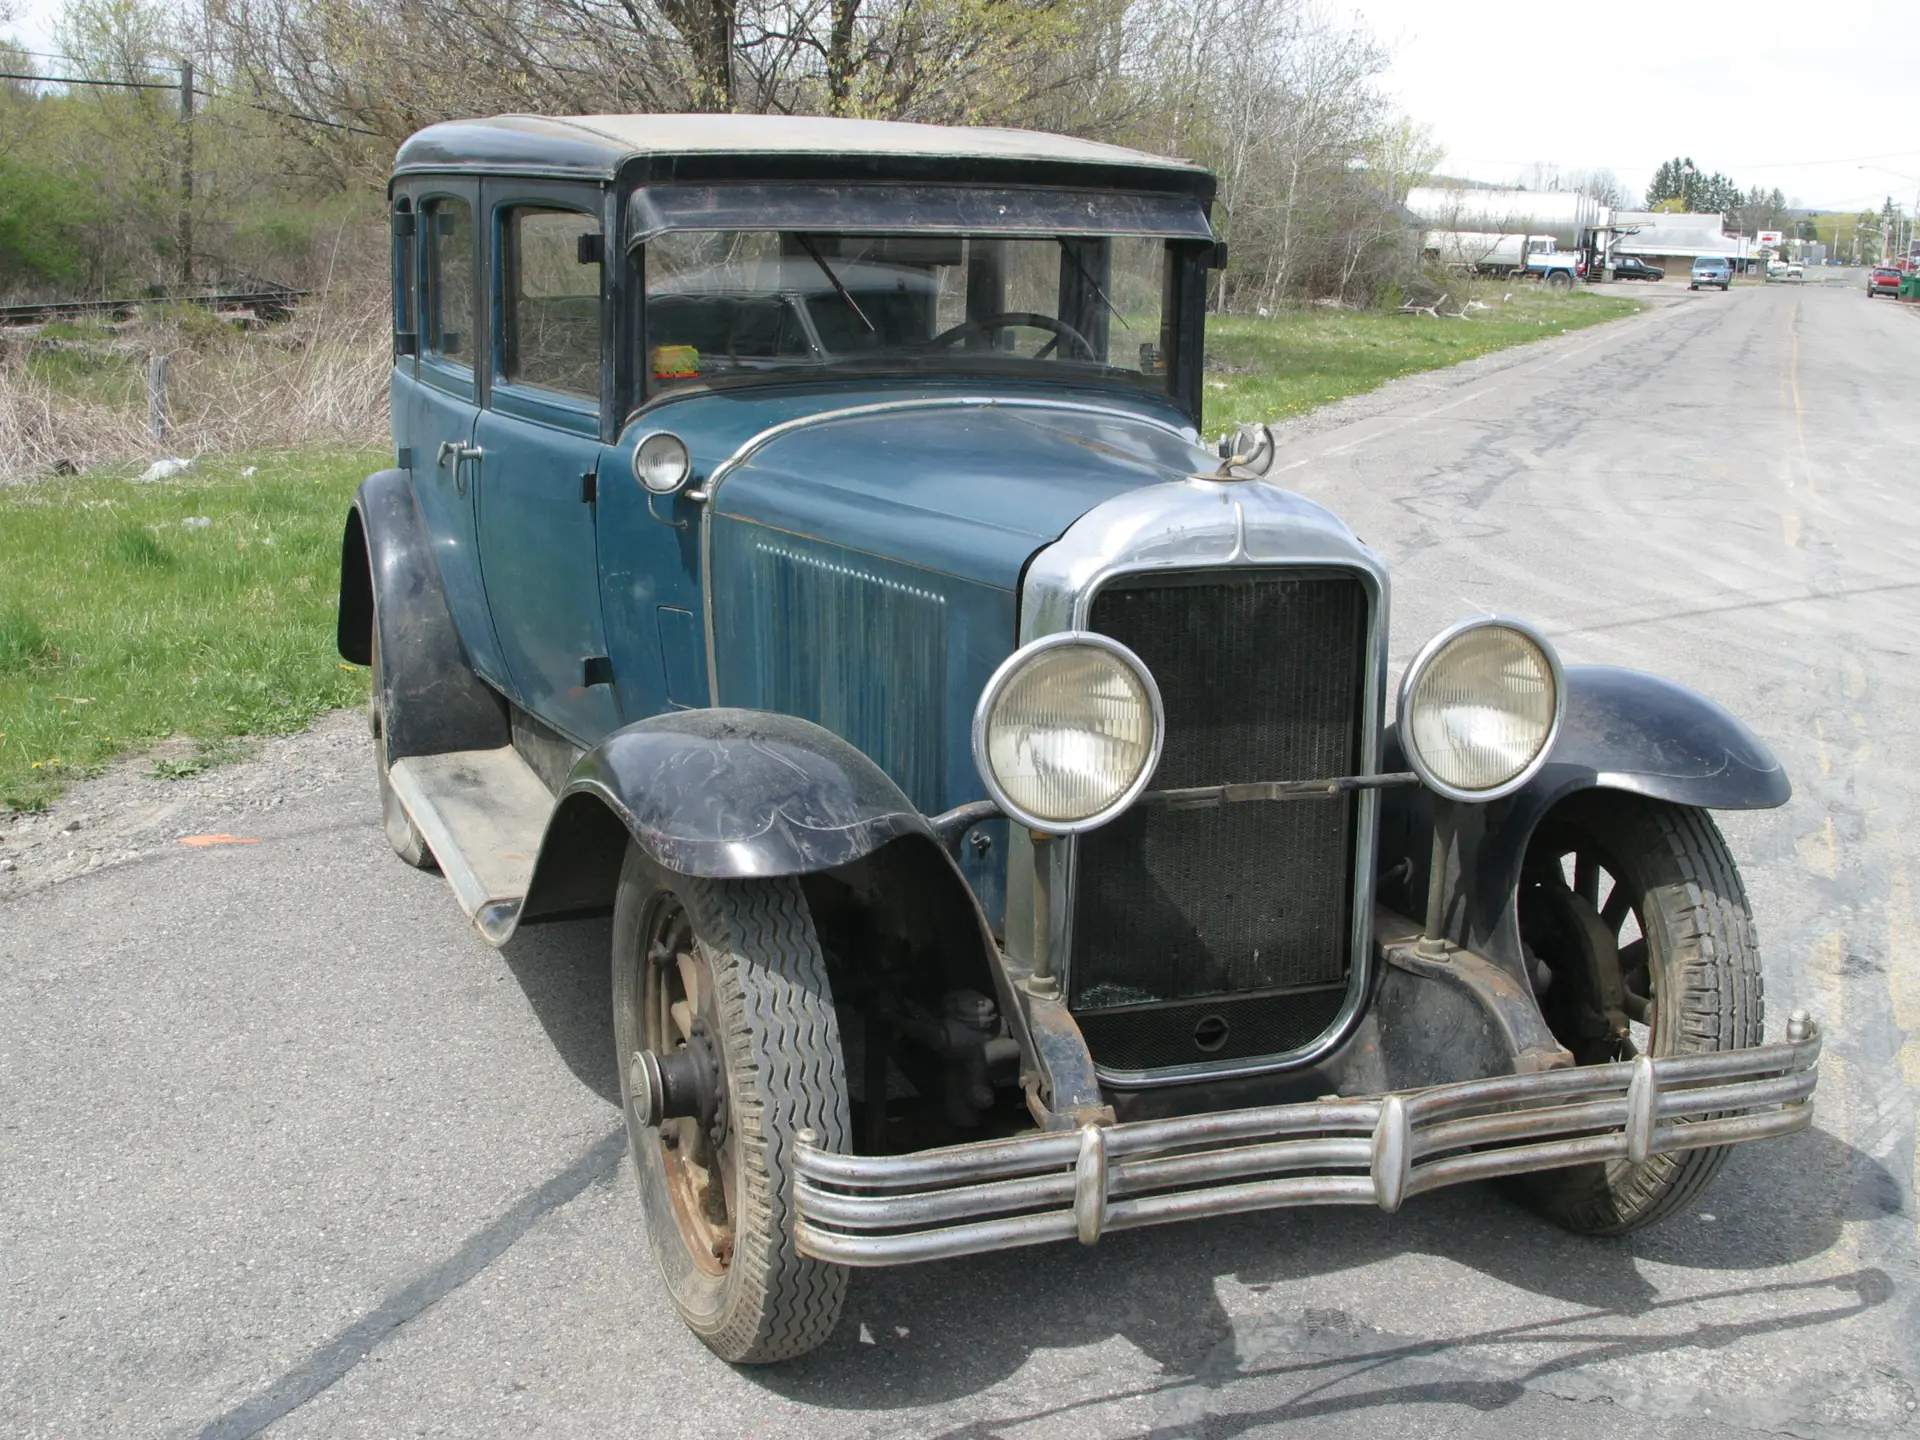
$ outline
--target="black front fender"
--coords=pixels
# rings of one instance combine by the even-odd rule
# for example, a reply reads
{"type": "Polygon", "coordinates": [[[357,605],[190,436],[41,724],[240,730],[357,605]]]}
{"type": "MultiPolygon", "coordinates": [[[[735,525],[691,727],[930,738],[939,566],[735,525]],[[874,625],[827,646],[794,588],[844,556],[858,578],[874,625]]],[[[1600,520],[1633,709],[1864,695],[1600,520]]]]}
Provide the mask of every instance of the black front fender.
{"type": "Polygon", "coordinates": [[[678,874],[711,878],[746,878],[813,874],[858,860],[909,833],[934,838],[929,824],[892,780],[859,750],[821,726],[787,715],[738,709],[701,709],[655,716],[616,731],[577,761],[564,786],[541,848],[522,918],[580,912],[613,888],[627,835],[661,866],[678,874]]]}
{"type": "MultiPolygon", "coordinates": [[[[1485,806],[1458,806],[1456,848],[1448,876],[1447,928],[1450,937],[1523,973],[1514,901],[1528,844],[1541,819],[1568,795],[1599,787],[1675,804],[1722,810],[1774,808],[1791,798],[1791,784],[1771,750],[1743,722],[1715,702],[1671,681],[1643,672],[1608,666],[1569,666],[1565,672],[1567,699],[1562,728],[1546,766],[1519,792],[1485,806]]],[[[1415,917],[1424,915],[1431,847],[1433,796],[1422,788],[1383,791],[1380,856],[1381,896],[1391,906],[1415,917]]],[[[1396,726],[1383,737],[1383,771],[1406,769],[1396,726]]]]}

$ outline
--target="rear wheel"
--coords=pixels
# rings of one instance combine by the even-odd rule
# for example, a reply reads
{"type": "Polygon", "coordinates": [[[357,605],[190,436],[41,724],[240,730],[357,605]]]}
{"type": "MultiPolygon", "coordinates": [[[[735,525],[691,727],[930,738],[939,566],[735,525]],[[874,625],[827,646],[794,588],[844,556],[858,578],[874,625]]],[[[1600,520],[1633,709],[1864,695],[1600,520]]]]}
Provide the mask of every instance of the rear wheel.
{"type": "Polygon", "coordinates": [[[792,1150],[801,1131],[812,1129],[823,1149],[849,1150],[850,1118],[840,1038],[822,952],[797,880],[706,880],[673,875],[630,846],[615,905],[613,953],[614,1026],[625,1114],[650,1242],[667,1289],[684,1322],[719,1356],[733,1363],[770,1363],[803,1354],[828,1338],[844,1302],[847,1270],[798,1255],[794,1237],[792,1150]]]}
{"type": "MultiPolygon", "coordinates": [[[[1763,1017],[1762,977],[1748,902],[1735,862],[1707,811],[1592,791],[1566,803],[1549,816],[1529,846],[1519,903],[1521,934],[1542,985],[1541,1006],[1554,1033],[1582,1064],[1739,1048],[1760,1043],[1763,1017]]],[[[1582,1234],[1618,1234],[1663,1218],[1689,1203],[1717,1174],[1727,1155],[1725,1147],[1654,1156],[1639,1166],[1623,1159],[1522,1176],[1518,1184],[1526,1200],[1555,1222],[1582,1234]]]]}
{"type": "Polygon", "coordinates": [[[373,618],[369,657],[371,678],[369,721],[375,753],[378,791],[381,804],[383,828],[392,850],[406,863],[417,868],[432,869],[437,866],[434,856],[395,792],[391,782],[383,693],[386,689],[377,612],[373,618]]]}

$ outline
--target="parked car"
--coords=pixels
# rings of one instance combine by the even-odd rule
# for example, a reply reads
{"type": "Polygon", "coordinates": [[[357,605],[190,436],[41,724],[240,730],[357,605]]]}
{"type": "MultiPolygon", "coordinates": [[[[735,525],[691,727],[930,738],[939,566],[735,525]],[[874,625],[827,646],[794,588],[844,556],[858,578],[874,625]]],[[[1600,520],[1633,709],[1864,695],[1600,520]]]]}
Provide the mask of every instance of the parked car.
{"type": "Polygon", "coordinates": [[[786,117],[653,115],[479,120],[432,125],[401,147],[392,180],[395,462],[360,486],[343,533],[338,649],[372,672],[371,733],[385,835],[403,861],[439,870],[486,941],[567,917],[611,915],[612,1021],[623,1112],[661,1285],[691,1329],[731,1362],[780,1361],[817,1345],[835,1325],[851,1268],[950,1257],[1268,1206],[1402,1202],[1432,1188],[1499,1175],[1571,1230],[1614,1235],[1690,1206],[1733,1144],[1807,1126],[1821,1034],[1802,1012],[1766,1042],[1759,955],[1737,866],[1710,812],[1781,805],[1791,787],[1769,749],[1737,718],[1676,682],[1613,667],[1569,665],[1524,621],[1476,615],[1434,634],[1402,675],[1389,721],[1388,568],[1335,514],[1272,481],[1273,435],[1256,425],[1209,447],[1199,436],[1214,176],[1190,164],[1047,134],[786,117]]]}
{"type": "Polygon", "coordinates": [[[1648,263],[1636,256],[1616,256],[1613,261],[1615,279],[1635,279],[1649,281],[1658,281],[1664,279],[1665,269],[1648,263]]]}
{"type": "Polygon", "coordinates": [[[1891,266],[1877,266],[1869,271],[1866,283],[1868,297],[1882,294],[1892,296],[1897,296],[1903,273],[1898,268],[1891,266]]]}
{"type": "Polygon", "coordinates": [[[1804,273],[1803,262],[1796,260],[1787,261],[1785,272],[1786,278],[1793,279],[1804,279],[1804,273]]]}
{"type": "Polygon", "coordinates": [[[1705,286],[1716,286],[1724,291],[1730,289],[1731,262],[1723,257],[1697,257],[1691,265],[1689,290],[1697,290],[1705,286]]]}

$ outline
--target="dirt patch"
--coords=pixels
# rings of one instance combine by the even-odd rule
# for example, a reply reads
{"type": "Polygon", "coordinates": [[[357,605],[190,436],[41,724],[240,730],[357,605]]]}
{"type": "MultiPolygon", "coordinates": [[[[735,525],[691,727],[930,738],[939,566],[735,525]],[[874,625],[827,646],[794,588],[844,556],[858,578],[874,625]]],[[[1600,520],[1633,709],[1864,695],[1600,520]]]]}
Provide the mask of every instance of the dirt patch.
{"type": "Polygon", "coordinates": [[[370,817],[376,806],[371,752],[363,709],[330,711],[301,734],[256,743],[244,760],[199,769],[203,755],[190,740],[177,739],[121,760],[103,775],[76,784],[45,812],[0,813],[0,903],[90,871],[131,862],[187,841],[216,836],[216,843],[244,842],[257,834],[257,826],[292,798],[364,775],[370,817]]]}

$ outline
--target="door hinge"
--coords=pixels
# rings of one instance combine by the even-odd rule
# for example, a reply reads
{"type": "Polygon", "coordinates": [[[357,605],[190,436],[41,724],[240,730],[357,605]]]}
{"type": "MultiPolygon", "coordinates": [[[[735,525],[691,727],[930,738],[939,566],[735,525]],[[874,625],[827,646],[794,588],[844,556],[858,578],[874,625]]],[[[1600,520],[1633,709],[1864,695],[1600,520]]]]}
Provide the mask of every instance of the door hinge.
{"type": "Polygon", "coordinates": [[[576,254],[577,262],[583,265],[598,264],[603,263],[604,253],[603,235],[596,233],[581,233],[577,238],[576,254]]]}
{"type": "Polygon", "coordinates": [[[587,687],[613,684],[613,675],[610,658],[606,656],[591,656],[585,658],[583,664],[583,684],[587,687]]]}
{"type": "Polygon", "coordinates": [[[580,478],[580,498],[582,503],[590,505],[597,504],[597,471],[590,470],[582,474],[580,478]]]}
{"type": "Polygon", "coordinates": [[[398,469],[411,470],[413,466],[413,452],[411,446],[399,447],[396,453],[396,464],[398,469]]]}

